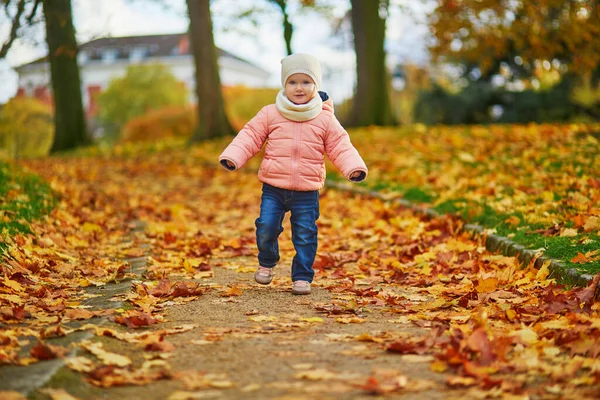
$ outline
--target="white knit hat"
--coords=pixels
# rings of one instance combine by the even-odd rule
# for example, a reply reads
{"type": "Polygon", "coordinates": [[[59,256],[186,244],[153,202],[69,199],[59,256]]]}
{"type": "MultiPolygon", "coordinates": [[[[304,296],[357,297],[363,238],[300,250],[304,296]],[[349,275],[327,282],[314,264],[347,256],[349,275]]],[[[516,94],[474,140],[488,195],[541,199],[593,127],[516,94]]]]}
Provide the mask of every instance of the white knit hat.
{"type": "Polygon", "coordinates": [[[308,54],[297,53],[286,57],[281,60],[282,67],[281,71],[282,85],[284,88],[288,78],[295,73],[302,73],[311,77],[315,83],[317,91],[321,89],[322,85],[321,65],[317,58],[308,54]]]}

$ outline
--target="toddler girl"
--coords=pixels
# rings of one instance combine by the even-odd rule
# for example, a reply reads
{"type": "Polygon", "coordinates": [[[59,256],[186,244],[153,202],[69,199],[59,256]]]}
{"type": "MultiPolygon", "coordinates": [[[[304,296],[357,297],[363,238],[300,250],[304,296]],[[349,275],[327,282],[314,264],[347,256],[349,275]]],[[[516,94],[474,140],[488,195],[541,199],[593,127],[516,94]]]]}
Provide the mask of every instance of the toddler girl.
{"type": "Polygon", "coordinates": [[[319,190],[324,186],[325,176],[324,153],[348,180],[355,182],[363,181],[367,175],[367,167],[350,140],[349,136],[334,115],[333,104],[326,93],[321,91],[321,67],[318,59],[306,54],[294,54],[282,59],[281,80],[283,88],[276,97],[276,103],[263,107],[259,112],[237,135],[219,157],[220,164],[229,170],[239,169],[252,157],[258,153],[266,141],[264,156],[259,169],[258,178],[263,184],[259,218],[255,221],[259,266],[254,278],[258,283],[267,285],[273,280],[273,269],[279,261],[278,237],[283,230],[282,223],[286,211],[291,211],[292,240],[296,253],[292,262],[292,294],[310,294],[310,285],[314,276],[313,265],[317,250],[317,228],[316,221],[319,217],[319,190]]]}

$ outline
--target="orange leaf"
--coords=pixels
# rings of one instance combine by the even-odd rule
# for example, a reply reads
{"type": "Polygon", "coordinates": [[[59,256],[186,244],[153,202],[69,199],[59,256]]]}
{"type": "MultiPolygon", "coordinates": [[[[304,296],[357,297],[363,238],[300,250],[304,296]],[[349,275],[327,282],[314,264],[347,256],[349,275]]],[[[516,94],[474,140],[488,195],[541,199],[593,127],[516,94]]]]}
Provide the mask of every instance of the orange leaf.
{"type": "Polygon", "coordinates": [[[511,225],[516,226],[520,224],[521,222],[521,221],[517,216],[513,215],[503,221],[511,225]]]}
{"type": "Polygon", "coordinates": [[[480,281],[476,288],[477,292],[482,293],[489,293],[495,291],[497,288],[498,283],[498,279],[494,278],[487,278],[489,279],[484,279],[480,281]]]}
{"type": "Polygon", "coordinates": [[[580,252],[578,252],[578,255],[570,260],[571,262],[580,264],[584,264],[589,262],[585,255],[580,252]]]}

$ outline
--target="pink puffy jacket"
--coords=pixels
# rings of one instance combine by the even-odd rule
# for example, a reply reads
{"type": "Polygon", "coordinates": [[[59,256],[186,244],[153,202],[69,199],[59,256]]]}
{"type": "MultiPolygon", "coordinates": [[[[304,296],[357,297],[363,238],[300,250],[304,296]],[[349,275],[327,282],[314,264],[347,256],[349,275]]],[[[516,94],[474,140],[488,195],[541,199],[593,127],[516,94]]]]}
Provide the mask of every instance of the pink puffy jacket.
{"type": "Polygon", "coordinates": [[[308,121],[298,122],[292,121],[282,116],[274,104],[263,107],[255,117],[246,124],[219,157],[219,161],[226,169],[225,160],[233,162],[235,166],[232,170],[241,168],[248,160],[259,152],[266,140],[264,155],[258,174],[260,181],[279,188],[298,191],[320,190],[324,185],[325,179],[324,153],[348,180],[351,174],[356,171],[361,172],[359,178],[351,180],[358,182],[366,178],[368,171],[364,162],[356,149],[352,144],[348,134],[334,115],[332,101],[329,99],[323,103],[323,110],[318,116],[308,121]]]}

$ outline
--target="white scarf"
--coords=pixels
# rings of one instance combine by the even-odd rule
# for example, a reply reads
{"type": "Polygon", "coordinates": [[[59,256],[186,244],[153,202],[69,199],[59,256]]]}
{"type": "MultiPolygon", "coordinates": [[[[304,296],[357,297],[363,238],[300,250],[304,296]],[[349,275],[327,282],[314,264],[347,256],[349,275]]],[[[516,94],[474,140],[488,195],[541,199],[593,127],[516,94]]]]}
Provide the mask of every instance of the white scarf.
{"type": "Polygon", "coordinates": [[[319,94],[312,98],[308,103],[302,104],[295,104],[285,96],[283,89],[277,94],[276,101],[276,106],[280,113],[287,119],[298,122],[308,121],[318,116],[322,110],[322,100],[319,94]]]}

